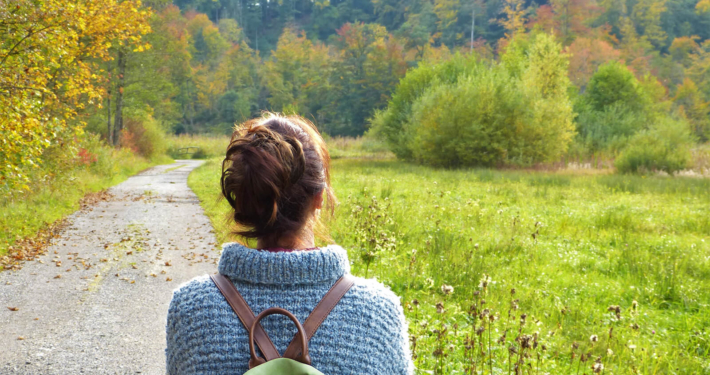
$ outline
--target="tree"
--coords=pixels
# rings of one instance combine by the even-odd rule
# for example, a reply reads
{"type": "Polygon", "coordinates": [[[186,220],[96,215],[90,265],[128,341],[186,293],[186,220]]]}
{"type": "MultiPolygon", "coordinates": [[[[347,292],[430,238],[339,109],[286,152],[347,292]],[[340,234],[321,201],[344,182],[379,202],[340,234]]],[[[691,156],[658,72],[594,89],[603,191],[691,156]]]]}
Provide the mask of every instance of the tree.
{"type": "Polygon", "coordinates": [[[110,59],[109,48],[112,42],[139,44],[143,35],[150,31],[147,21],[151,11],[142,9],[139,1],[125,0],[72,1],[69,7],[66,1],[50,0],[33,1],[27,0],[15,0],[12,7],[4,6],[0,9],[0,107],[0,178],[10,186],[21,178],[22,167],[36,165],[44,149],[55,143],[73,144],[74,135],[81,134],[82,124],[72,122],[78,113],[88,105],[100,103],[104,92],[98,72],[98,61],[110,59]]]}
{"type": "Polygon", "coordinates": [[[612,61],[601,66],[589,81],[585,94],[586,99],[594,110],[603,110],[604,108],[618,103],[633,111],[643,111],[647,106],[647,99],[639,87],[639,83],[633,74],[623,65],[617,62],[612,61]]]}
{"type": "Polygon", "coordinates": [[[702,95],[695,83],[687,77],[677,89],[676,95],[673,99],[674,104],[683,114],[687,118],[693,133],[699,140],[704,142],[710,139],[710,103],[704,100],[702,95]]]}
{"type": "Polygon", "coordinates": [[[438,30],[444,41],[452,42],[455,41],[456,37],[454,30],[454,26],[458,20],[459,0],[434,0],[434,12],[437,17],[438,30]]]}
{"type": "Polygon", "coordinates": [[[269,102],[273,111],[290,111],[299,113],[306,99],[303,93],[303,89],[307,83],[311,74],[319,74],[311,69],[311,52],[313,48],[312,42],[306,38],[306,34],[287,27],[279,39],[276,50],[272,52],[271,59],[265,63],[266,70],[265,83],[270,95],[269,102]]]}
{"type": "Polygon", "coordinates": [[[406,71],[406,64],[401,64],[404,60],[403,49],[382,26],[374,24],[352,24],[348,23],[338,30],[338,37],[334,44],[338,51],[338,60],[334,68],[334,94],[337,98],[329,110],[331,121],[326,124],[326,130],[332,134],[349,135],[358,135],[363,134],[366,128],[367,120],[372,114],[374,110],[385,106],[393,86],[406,71]],[[383,81],[390,83],[386,86],[381,85],[383,81]],[[373,71],[367,71],[371,68],[378,68],[373,71]]]}
{"type": "Polygon", "coordinates": [[[506,30],[506,38],[511,41],[517,33],[524,32],[525,28],[525,15],[524,0],[504,0],[504,7],[502,12],[505,16],[505,18],[498,21],[506,30]]]}
{"type": "Polygon", "coordinates": [[[710,40],[706,40],[701,45],[694,53],[690,55],[691,62],[686,72],[687,76],[693,80],[697,85],[699,89],[703,94],[704,98],[710,99],[710,40]]]}
{"type": "Polygon", "coordinates": [[[661,26],[661,14],[665,12],[667,9],[665,5],[666,0],[638,0],[633,8],[632,17],[635,25],[642,30],[642,34],[656,47],[664,47],[668,36],[661,26]]]}
{"type": "Polygon", "coordinates": [[[409,128],[412,124],[411,116],[413,103],[418,102],[425,93],[438,85],[449,85],[457,82],[459,78],[472,71],[478,64],[477,60],[475,55],[464,56],[458,53],[451,58],[437,63],[423,62],[416,68],[407,73],[395,90],[385,110],[376,113],[371,122],[372,132],[383,135],[391,151],[403,159],[412,159],[413,155],[410,143],[413,137],[413,133],[409,128]]]}
{"type": "Polygon", "coordinates": [[[602,40],[579,37],[567,47],[566,52],[570,55],[569,76],[572,82],[581,89],[584,90],[589,80],[601,65],[611,61],[618,61],[620,57],[620,52],[612,47],[612,45],[602,40]]]}

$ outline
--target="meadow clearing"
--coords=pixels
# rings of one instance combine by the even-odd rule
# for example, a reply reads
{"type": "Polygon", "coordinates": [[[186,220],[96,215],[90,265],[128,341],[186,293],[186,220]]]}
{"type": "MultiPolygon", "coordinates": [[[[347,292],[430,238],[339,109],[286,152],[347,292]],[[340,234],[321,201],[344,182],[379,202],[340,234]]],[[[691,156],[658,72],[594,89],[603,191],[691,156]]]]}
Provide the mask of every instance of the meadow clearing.
{"type": "MultiPolygon", "coordinates": [[[[600,171],[552,172],[473,170],[439,170],[390,159],[339,158],[332,162],[332,182],[339,200],[334,218],[326,220],[333,240],[348,250],[354,275],[378,278],[400,295],[408,319],[414,360],[419,374],[593,374],[710,374],[710,191],[710,179],[612,175],[600,171]]],[[[190,175],[189,184],[199,197],[221,241],[228,241],[227,202],[219,199],[220,158],[213,158],[190,175]]]]}

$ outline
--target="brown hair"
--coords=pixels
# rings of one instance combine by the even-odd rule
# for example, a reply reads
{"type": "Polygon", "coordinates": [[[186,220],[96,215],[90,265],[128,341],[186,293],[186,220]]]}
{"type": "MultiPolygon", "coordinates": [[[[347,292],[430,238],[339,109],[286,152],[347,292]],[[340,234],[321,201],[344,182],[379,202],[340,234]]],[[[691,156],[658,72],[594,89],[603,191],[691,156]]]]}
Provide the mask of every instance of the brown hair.
{"type": "Polygon", "coordinates": [[[232,136],[222,166],[221,187],[222,193],[233,209],[233,217],[238,227],[234,234],[247,238],[263,239],[275,243],[279,238],[298,235],[310,218],[310,208],[316,195],[325,192],[326,206],[332,214],[335,197],[330,184],[329,166],[330,158],[323,139],[313,124],[298,116],[284,116],[268,113],[262,117],[251,120],[236,128],[232,136]]]}

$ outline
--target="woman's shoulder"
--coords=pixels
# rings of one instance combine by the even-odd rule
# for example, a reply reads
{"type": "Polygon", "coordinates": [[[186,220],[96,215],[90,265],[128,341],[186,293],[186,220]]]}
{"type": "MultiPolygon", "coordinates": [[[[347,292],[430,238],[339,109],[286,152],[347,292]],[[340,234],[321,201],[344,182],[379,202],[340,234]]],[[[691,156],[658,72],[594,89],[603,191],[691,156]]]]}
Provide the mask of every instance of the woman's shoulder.
{"type": "Polygon", "coordinates": [[[389,287],[374,279],[366,279],[358,277],[354,277],[355,281],[349,292],[343,298],[346,303],[353,304],[361,311],[366,311],[378,316],[387,315],[393,319],[401,318],[403,314],[400,297],[395,294],[389,287]]]}
{"type": "Polygon", "coordinates": [[[187,307],[193,304],[197,300],[203,300],[206,298],[210,298],[212,294],[219,293],[219,292],[209,275],[204,275],[196,277],[189,281],[182,284],[175,289],[172,296],[171,307],[183,306],[187,307]]]}

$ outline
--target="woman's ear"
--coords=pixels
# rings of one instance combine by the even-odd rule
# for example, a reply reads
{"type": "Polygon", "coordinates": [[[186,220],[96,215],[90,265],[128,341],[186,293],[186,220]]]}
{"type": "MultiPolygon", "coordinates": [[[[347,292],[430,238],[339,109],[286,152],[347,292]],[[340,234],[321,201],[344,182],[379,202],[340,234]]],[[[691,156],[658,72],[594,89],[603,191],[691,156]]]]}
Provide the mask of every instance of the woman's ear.
{"type": "Polygon", "coordinates": [[[324,200],[324,196],[325,190],[324,190],[314,196],[314,203],[313,201],[314,209],[321,210],[323,205],[324,200]]]}

